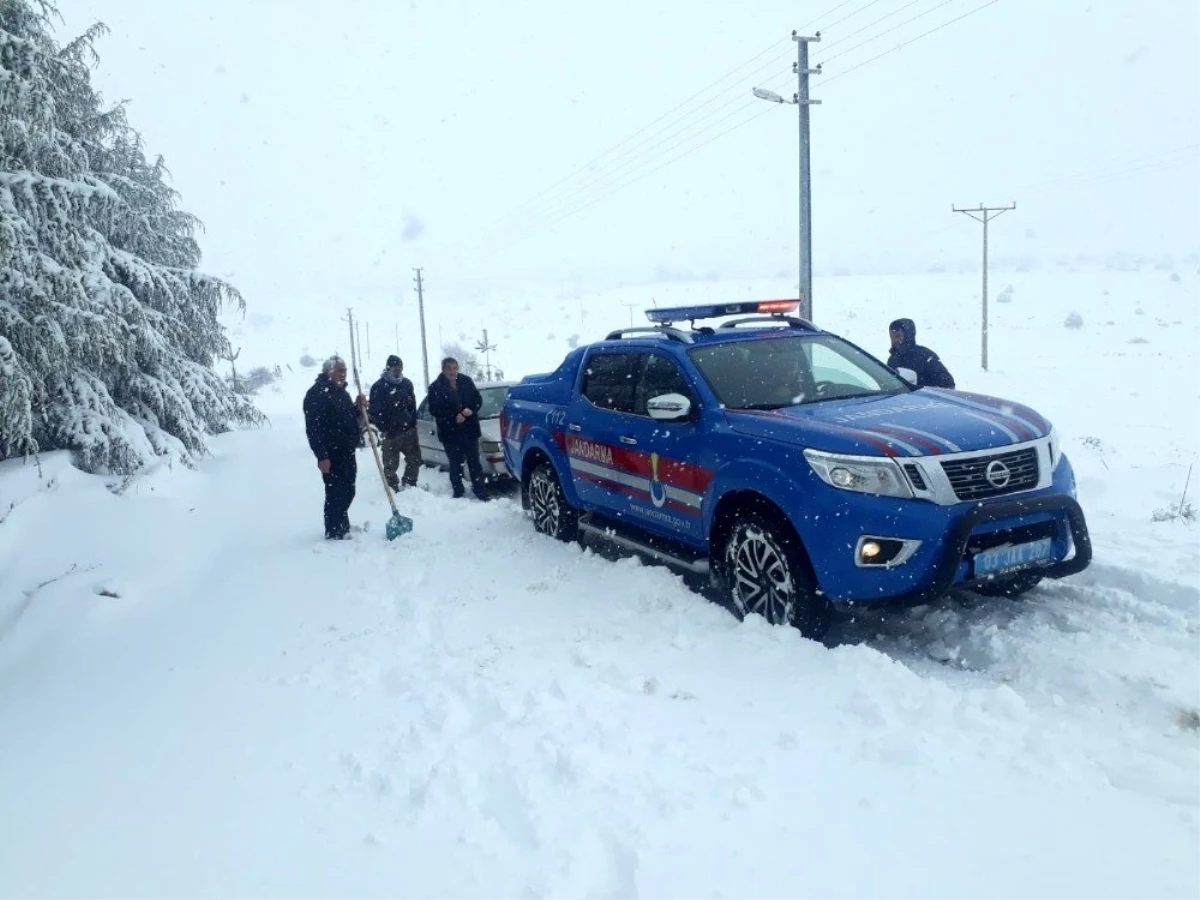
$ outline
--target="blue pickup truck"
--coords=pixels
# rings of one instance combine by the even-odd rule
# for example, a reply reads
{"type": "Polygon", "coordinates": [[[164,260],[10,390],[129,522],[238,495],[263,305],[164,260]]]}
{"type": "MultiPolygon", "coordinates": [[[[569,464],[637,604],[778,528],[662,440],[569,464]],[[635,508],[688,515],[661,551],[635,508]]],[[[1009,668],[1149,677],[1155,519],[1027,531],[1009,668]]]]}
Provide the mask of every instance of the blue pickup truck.
{"type": "Polygon", "coordinates": [[[987,595],[1018,596],[1048,577],[1058,578],[1082,571],[1091,560],[1091,545],[1072,470],[1050,422],[1026,405],[963,391],[918,387],[861,348],[794,315],[796,301],[754,301],[646,311],[652,325],[612,331],[604,340],[572,350],[554,372],[526,377],[510,389],[500,420],[506,465],[520,481],[522,503],[537,530],[563,541],[596,537],[708,579],[741,615],[759,613],[771,624],[791,624],[812,638],[823,634],[836,610],[867,604],[911,604],[934,600],[956,585],[987,595]]]}

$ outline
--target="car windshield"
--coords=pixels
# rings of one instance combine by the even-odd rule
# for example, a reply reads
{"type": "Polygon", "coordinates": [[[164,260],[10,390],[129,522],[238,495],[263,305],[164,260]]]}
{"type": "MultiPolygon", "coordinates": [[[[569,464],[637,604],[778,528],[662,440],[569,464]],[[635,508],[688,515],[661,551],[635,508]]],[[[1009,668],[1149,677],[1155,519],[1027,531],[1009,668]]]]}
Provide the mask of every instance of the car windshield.
{"type": "Polygon", "coordinates": [[[839,338],[829,335],[795,335],[780,337],[766,335],[745,340],[699,347],[689,351],[689,355],[721,403],[731,409],[772,409],[831,400],[908,392],[910,387],[878,361],[839,338]]]}
{"type": "Polygon", "coordinates": [[[507,386],[499,387],[488,387],[484,386],[479,388],[482,399],[482,405],[477,416],[482,419],[497,418],[500,414],[509,390],[507,386]]]}

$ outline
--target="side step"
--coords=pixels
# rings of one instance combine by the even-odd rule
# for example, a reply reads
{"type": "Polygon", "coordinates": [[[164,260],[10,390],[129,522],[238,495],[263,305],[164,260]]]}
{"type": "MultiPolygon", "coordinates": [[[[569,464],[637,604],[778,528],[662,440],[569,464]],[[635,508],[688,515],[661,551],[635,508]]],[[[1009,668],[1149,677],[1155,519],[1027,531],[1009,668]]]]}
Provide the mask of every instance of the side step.
{"type": "Polygon", "coordinates": [[[707,575],[711,569],[707,554],[700,553],[667,540],[648,536],[606,519],[598,519],[589,513],[579,517],[578,526],[581,531],[600,540],[619,546],[625,549],[652,557],[666,564],[700,575],[707,575]]]}

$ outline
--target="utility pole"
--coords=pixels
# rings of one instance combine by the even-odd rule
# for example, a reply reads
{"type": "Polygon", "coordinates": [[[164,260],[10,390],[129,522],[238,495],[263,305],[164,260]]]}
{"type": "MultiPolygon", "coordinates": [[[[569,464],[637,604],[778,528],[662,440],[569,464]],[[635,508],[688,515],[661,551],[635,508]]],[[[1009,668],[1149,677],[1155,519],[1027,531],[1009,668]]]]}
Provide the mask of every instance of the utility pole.
{"type": "Polygon", "coordinates": [[[809,96],[809,75],[820,74],[821,68],[810,69],[808,63],[808,43],[822,40],[818,31],[814,37],[803,37],[793,31],[792,36],[797,43],[798,59],[795,68],[798,80],[796,101],[799,111],[799,133],[800,155],[799,169],[800,187],[799,234],[800,246],[799,255],[800,275],[801,317],[811,321],[813,316],[812,277],[812,235],[810,149],[810,105],[819,104],[821,100],[811,100],[809,96]]]}
{"type": "Polygon", "coordinates": [[[634,311],[637,306],[637,300],[632,300],[626,304],[621,305],[629,308],[629,325],[631,329],[634,324],[634,311]]]}
{"type": "Polygon", "coordinates": [[[811,99],[809,93],[809,76],[822,74],[821,65],[809,69],[808,44],[821,41],[820,31],[813,36],[803,36],[793,29],[791,36],[797,45],[798,57],[792,68],[797,76],[797,91],[790,101],[775,92],[755,87],[751,92],[760,99],[778,103],[792,103],[798,107],[799,119],[799,219],[798,280],[801,317],[811,320],[813,313],[812,280],[812,223],[811,200],[810,106],[819,104],[823,101],[811,99]]]}
{"type": "Polygon", "coordinates": [[[1015,200],[1010,206],[987,208],[981,203],[977,208],[962,208],[952,207],[952,211],[966,214],[983,224],[981,319],[981,363],[984,371],[988,370],[988,222],[1006,211],[1016,209],[1015,200]]]}
{"type": "Polygon", "coordinates": [[[418,296],[423,368],[425,379],[425,385],[429,385],[431,381],[429,371],[423,298],[423,285],[422,268],[417,267],[413,269],[416,273],[415,282],[418,296]]]}

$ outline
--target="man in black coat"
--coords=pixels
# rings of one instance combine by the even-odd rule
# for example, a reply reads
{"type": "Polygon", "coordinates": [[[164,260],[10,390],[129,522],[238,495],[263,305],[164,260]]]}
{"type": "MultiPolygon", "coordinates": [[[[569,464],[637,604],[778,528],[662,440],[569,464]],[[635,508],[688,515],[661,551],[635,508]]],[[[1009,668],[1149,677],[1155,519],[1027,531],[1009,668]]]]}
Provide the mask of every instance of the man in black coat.
{"type": "Polygon", "coordinates": [[[448,357],[442,360],[442,372],[430,386],[428,394],[429,409],[437,424],[437,434],[446,451],[449,461],[449,475],[455,498],[464,496],[462,466],[465,461],[469,472],[474,494],[479,500],[487,500],[478,449],[481,432],[477,414],[482,404],[482,398],[472,379],[459,373],[458,360],[448,357]]]}
{"type": "Polygon", "coordinates": [[[381,376],[371,388],[369,402],[370,420],[382,436],[382,461],[386,478],[393,491],[401,490],[397,476],[400,454],[405,460],[403,483],[407,486],[416,486],[422,458],[416,425],[416,409],[415,392],[412,382],[403,375],[403,362],[397,355],[387,357],[387,366],[381,376]]]}
{"type": "Polygon", "coordinates": [[[354,498],[357,469],[355,453],[360,441],[360,408],[367,400],[360,394],[356,403],[350,399],[347,387],[347,366],[343,360],[335,356],[325,361],[321,372],[306,394],[303,404],[308,442],[317,462],[325,487],[324,518],[326,539],[347,539],[350,529],[348,510],[354,498]]]}
{"type": "Polygon", "coordinates": [[[916,373],[918,380],[918,385],[953,389],[956,383],[951,374],[933,351],[916,343],[916,328],[913,319],[902,318],[893,321],[889,327],[891,346],[888,365],[894,369],[907,368],[916,373]]]}

